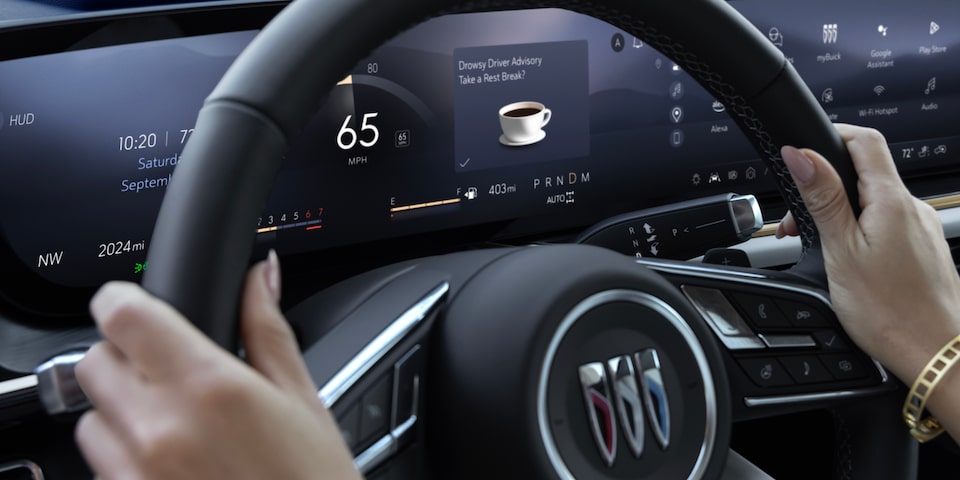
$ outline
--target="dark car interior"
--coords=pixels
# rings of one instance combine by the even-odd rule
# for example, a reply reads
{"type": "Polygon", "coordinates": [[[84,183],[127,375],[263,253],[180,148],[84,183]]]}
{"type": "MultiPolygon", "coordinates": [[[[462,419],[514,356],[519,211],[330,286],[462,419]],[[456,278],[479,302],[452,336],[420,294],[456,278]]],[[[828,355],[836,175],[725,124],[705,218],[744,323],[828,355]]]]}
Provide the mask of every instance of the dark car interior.
{"type": "Polygon", "coordinates": [[[99,336],[86,307],[97,287],[110,280],[134,281],[173,305],[223,347],[238,352],[237,301],[245,269],[275,249],[283,266],[283,306],[323,403],[334,413],[359,471],[370,479],[429,478],[941,478],[960,457],[948,435],[918,446],[899,417],[906,387],[849,340],[831,308],[818,232],[778,151],[783,144],[814,148],[832,161],[856,208],[856,173],[832,122],[865,125],[882,131],[909,191],[937,209],[956,261],[960,255],[960,8],[941,0],[863,2],[720,0],[656,2],[361,0],[233,1],[3,0],[0,17],[0,480],[93,478],[74,442],[73,427],[88,404],[71,373],[99,336]],[[786,211],[793,211],[802,235],[778,240],[773,234],[786,211]]]}

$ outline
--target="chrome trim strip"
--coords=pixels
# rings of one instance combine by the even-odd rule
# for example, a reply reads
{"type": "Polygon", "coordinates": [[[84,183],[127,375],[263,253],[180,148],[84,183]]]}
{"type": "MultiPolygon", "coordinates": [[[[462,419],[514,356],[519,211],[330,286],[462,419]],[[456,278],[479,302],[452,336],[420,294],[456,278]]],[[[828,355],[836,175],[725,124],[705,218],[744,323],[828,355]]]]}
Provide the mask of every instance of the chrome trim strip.
{"type": "Polygon", "coordinates": [[[730,350],[765,349],[764,345],[742,317],[719,290],[715,289],[690,285],[681,285],[681,291],[706,321],[721,342],[730,350]]]}
{"type": "Polygon", "coordinates": [[[418,417],[419,406],[420,375],[418,374],[413,377],[412,415],[402,422],[398,417],[399,394],[401,386],[400,379],[401,368],[416,355],[422,349],[418,343],[412,347],[403,357],[394,364],[393,371],[392,403],[391,412],[391,424],[393,428],[398,428],[404,424],[410,419],[414,420],[418,417]]]}
{"type": "Polygon", "coordinates": [[[887,383],[889,380],[889,375],[887,371],[885,369],[880,363],[880,362],[876,360],[871,358],[876,368],[877,368],[881,375],[883,383],[887,383]]]}
{"type": "Polygon", "coordinates": [[[773,349],[790,348],[817,347],[817,345],[814,339],[808,335],[780,335],[774,334],[772,335],[758,334],[758,337],[769,347],[773,349]]]}
{"type": "MultiPolygon", "coordinates": [[[[639,258],[635,260],[636,263],[658,271],[664,271],[668,273],[683,274],[689,274],[693,275],[694,273],[715,274],[718,270],[704,264],[688,264],[674,263],[666,264],[661,261],[645,258],[639,258]]],[[[736,271],[732,270],[728,271],[724,270],[722,274],[726,275],[754,279],[768,279],[768,277],[759,273],[736,271]]],[[[728,278],[724,276],[723,279],[728,278]]]]}
{"type": "Polygon", "coordinates": [[[388,459],[395,451],[396,442],[394,438],[391,434],[387,434],[370,447],[356,457],[354,464],[361,474],[367,474],[374,468],[378,466],[388,459]]]}
{"type": "Polygon", "coordinates": [[[38,385],[38,380],[36,375],[29,375],[0,382],[0,397],[13,394],[22,393],[35,387],[38,385]]]}
{"type": "Polygon", "coordinates": [[[33,479],[34,480],[44,480],[44,475],[41,468],[35,462],[28,460],[18,460],[16,461],[0,464],[0,473],[22,468],[28,470],[33,479]]]}
{"type": "Polygon", "coordinates": [[[345,393],[366,373],[422,321],[449,290],[449,283],[445,282],[438,286],[405,312],[372,340],[318,391],[318,397],[329,408],[333,406],[341,396],[345,393]]]}
{"type": "Polygon", "coordinates": [[[399,426],[383,437],[355,458],[354,463],[358,470],[364,475],[383,463],[398,451],[398,441],[411,430],[417,421],[417,416],[412,416],[399,426]]]}
{"type": "Polygon", "coordinates": [[[415,414],[409,418],[403,423],[393,430],[391,432],[391,436],[393,436],[395,440],[402,438],[408,431],[412,429],[418,418],[415,414]]]}
{"type": "Polygon", "coordinates": [[[705,354],[693,331],[678,312],[662,300],[647,293],[629,290],[609,290],[592,295],[576,305],[561,322],[550,341],[540,372],[537,390],[537,417],[541,439],[550,462],[559,477],[564,480],[574,480],[573,476],[560,455],[553,438],[547,412],[547,386],[550,370],[562,339],[574,324],[587,312],[602,304],[617,301],[628,301],[636,303],[656,311],[669,321],[678,331],[689,346],[700,369],[705,392],[706,406],[706,422],[705,437],[694,466],[687,479],[699,479],[703,477],[709,463],[709,457],[714,447],[717,431],[716,392],[712,376],[712,371],[705,354]]]}
{"type": "Polygon", "coordinates": [[[869,387],[861,389],[851,389],[829,392],[806,394],[787,395],[766,397],[744,397],[744,402],[747,407],[753,407],[774,406],[788,404],[803,403],[866,396],[887,391],[882,385],[877,387],[869,387]]]}

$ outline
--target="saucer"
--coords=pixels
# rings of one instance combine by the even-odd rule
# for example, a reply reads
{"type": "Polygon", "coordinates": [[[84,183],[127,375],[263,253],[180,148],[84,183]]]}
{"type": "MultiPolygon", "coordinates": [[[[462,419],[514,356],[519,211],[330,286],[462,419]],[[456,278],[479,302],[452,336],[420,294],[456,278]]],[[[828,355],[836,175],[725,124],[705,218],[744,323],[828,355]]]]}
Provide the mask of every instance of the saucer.
{"type": "Polygon", "coordinates": [[[516,142],[509,140],[502,134],[499,138],[499,142],[506,146],[524,146],[533,144],[538,142],[542,140],[546,137],[546,132],[541,129],[538,133],[531,138],[527,140],[516,142]]]}

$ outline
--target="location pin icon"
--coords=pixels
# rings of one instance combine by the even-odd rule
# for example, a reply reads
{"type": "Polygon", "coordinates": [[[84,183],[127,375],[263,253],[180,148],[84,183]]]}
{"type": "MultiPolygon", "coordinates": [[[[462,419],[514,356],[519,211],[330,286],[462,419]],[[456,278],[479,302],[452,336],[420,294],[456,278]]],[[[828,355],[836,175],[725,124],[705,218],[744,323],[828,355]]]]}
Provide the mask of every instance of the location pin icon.
{"type": "Polygon", "coordinates": [[[671,117],[674,123],[679,123],[682,119],[683,115],[683,111],[682,110],[679,106],[675,106],[671,111],[671,117]]]}

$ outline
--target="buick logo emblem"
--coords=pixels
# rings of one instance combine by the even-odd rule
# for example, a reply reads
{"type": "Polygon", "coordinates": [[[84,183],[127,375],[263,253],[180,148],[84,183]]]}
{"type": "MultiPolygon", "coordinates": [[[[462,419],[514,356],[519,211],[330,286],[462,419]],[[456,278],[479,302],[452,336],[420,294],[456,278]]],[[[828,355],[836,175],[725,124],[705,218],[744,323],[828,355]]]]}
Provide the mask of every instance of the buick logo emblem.
{"type": "Polygon", "coordinates": [[[617,455],[618,423],[621,427],[629,450],[637,459],[643,455],[645,441],[645,424],[649,424],[656,442],[662,450],[668,449],[670,439],[670,415],[668,399],[664,388],[659,355],[655,349],[646,349],[631,355],[623,355],[612,358],[605,362],[592,362],[579,367],[579,376],[590,426],[595,442],[607,466],[612,466],[617,455]]]}

